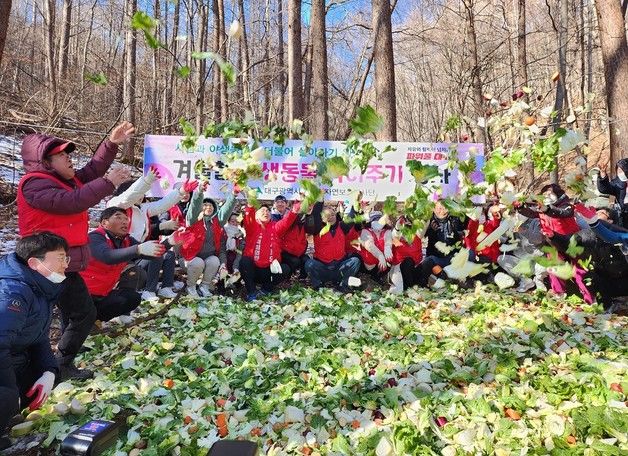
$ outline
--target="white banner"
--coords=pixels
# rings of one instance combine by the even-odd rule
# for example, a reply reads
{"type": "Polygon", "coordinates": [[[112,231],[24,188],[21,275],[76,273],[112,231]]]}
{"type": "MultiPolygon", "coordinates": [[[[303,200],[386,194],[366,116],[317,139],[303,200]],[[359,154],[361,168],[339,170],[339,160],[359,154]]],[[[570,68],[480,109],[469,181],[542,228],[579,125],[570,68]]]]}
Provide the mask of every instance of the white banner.
{"type": "MultiPolygon", "coordinates": [[[[384,154],[381,160],[371,159],[364,175],[357,169],[351,171],[349,176],[336,179],[331,187],[325,189],[327,199],[344,200],[354,189],[363,191],[365,200],[382,200],[389,196],[394,196],[401,202],[412,194],[416,181],[405,164],[411,160],[419,160],[425,165],[437,165],[441,172],[441,182],[444,196],[455,194],[458,189],[458,172],[447,169],[449,154],[456,149],[460,159],[468,158],[471,150],[476,157],[477,170],[481,170],[484,161],[482,144],[462,143],[458,144],[444,143],[404,143],[376,142],[375,146],[381,151],[390,144],[395,150],[384,154]]],[[[299,191],[299,180],[316,178],[309,165],[314,161],[315,151],[323,151],[327,157],[342,155],[346,149],[342,141],[315,141],[311,149],[307,151],[300,140],[287,140],[283,147],[268,141],[261,145],[267,150],[269,158],[263,160],[264,179],[249,182],[250,187],[258,189],[258,199],[271,200],[280,194],[292,199],[299,191]]],[[[180,145],[181,136],[146,135],[144,150],[144,172],[151,166],[156,166],[162,176],[161,182],[154,183],[148,196],[157,197],[163,196],[175,183],[194,178],[195,164],[212,153],[218,160],[218,168],[223,167],[226,154],[235,150],[224,145],[221,138],[200,138],[194,150],[186,151],[180,145]]],[[[205,172],[209,180],[206,196],[223,200],[226,193],[232,191],[232,185],[223,179],[218,169],[205,172]]]]}

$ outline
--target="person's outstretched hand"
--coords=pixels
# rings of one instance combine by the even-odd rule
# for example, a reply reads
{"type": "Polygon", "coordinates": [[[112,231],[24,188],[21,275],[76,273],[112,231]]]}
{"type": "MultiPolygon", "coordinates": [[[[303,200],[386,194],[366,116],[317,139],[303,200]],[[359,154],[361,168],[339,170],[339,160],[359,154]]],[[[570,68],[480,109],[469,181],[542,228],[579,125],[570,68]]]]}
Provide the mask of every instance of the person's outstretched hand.
{"type": "Polygon", "coordinates": [[[118,145],[122,144],[127,141],[132,137],[135,132],[135,127],[130,122],[124,121],[113,129],[109,137],[110,141],[118,145]]]}

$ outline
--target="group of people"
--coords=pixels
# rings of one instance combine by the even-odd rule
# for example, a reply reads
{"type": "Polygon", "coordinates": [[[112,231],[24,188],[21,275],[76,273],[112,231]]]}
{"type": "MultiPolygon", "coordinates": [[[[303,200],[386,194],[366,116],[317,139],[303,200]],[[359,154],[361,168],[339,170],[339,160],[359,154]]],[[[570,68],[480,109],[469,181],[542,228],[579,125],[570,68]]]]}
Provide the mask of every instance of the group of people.
{"type": "Polygon", "coordinates": [[[278,283],[305,279],[314,290],[328,285],[343,293],[361,285],[361,277],[367,276],[397,294],[412,286],[439,288],[450,279],[465,287],[476,280],[499,283],[499,274],[517,279],[519,292],[549,287],[556,295],[568,292],[567,282],[550,267],[531,260],[544,256],[543,246],[550,246],[554,263],[572,265],[574,281],[585,302],[601,301],[607,308],[615,297],[628,295],[628,247],[628,211],[627,187],[628,159],[619,161],[616,179],[598,178],[599,190],[616,197],[620,215],[613,220],[614,210],[596,210],[573,202],[557,184],[542,188],[543,201],[518,204],[514,214],[495,201],[477,208],[470,216],[456,217],[439,201],[422,234],[411,232],[412,221],[402,216],[395,219],[359,201],[335,205],[320,201],[305,209],[299,199],[290,203],[281,195],[270,205],[237,207],[238,191],[230,192],[222,203],[206,197],[207,184],[192,180],[177,185],[161,199],[148,200],[145,195],[161,175],[152,167],[137,180],[121,167],[112,167],[118,149],[135,131],[129,122],[116,127],[84,168],[75,171],[71,157],[76,145],[54,137],[34,133],[24,138],[21,152],[26,172],[17,189],[19,239],[15,251],[0,260],[0,434],[20,408],[38,409],[59,380],[91,378],[93,372],[75,367],[74,361],[96,321],[133,322],[132,312],[145,301],[185,294],[193,298],[210,296],[221,287],[234,288],[243,283],[245,300],[254,301],[274,291],[278,283]],[[49,338],[52,308],[56,304],[61,314],[62,334],[54,351],[49,338]],[[98,227],[89,232],[88,210],[104,200],[107,206],[99,215],[98,227]],[[178,267],[185,282],[175,282],[178,267]],[[519,266],[527,260],[531,266],[527,272],[519,266]],[[585,268],[584,258],[591,258],[592,267],[585,268]]]}

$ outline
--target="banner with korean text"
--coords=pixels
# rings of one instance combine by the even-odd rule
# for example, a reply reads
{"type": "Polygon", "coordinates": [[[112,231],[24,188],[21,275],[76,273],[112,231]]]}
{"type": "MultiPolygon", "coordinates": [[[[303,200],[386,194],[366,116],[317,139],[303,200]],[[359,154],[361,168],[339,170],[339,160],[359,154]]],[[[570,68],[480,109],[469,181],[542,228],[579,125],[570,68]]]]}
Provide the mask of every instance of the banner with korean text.
{"type": "MultiPolygon", "coordinates": [[[[411,160],[417,160],[426,165],[437,165],[441,172],[441,182],[444,196],[455,194],[458,189],[458,171],[448,169],[449,154],[457,150],[458,157],[465,159],[472,155],[476,157],[477,170],[481,170],[484,160],[482,144],[462,143],[402,143],[376,142],[375,146],[382,151],[388,144],[394,147],[395,151],[384,153],[381,160],[372,159],[363,175],[358,169],[350,171],[349,176],[336,179],[331,187],[325,189],[327,200],[344,200],[354,189],[363,191],[365,200],[382,200],[389,196],[395,196],[399,201],[403,201],[412,194],[416,181],[405,164],[411,160]]],[[[223,200],[227,193],[232,191],[232,186],[219,175],[227,154],[234,151],[219,138],[200,138],[195,149],[187,151],[180,145],[182,137],[146,135],[144,149],[144,171],[151,165],[159,169],[162,179],[154,184],[148,196],[157,197],[165,195],[175,183],[195,178],[196,164],[211,155],[217,163],[217,169],[202,171],[210,182],[205,196],[223,200]]],[[[267,158],[262,161],[264,179],[249,182],[250,186],[258,189],[258,199],[271,200],[280,194],[291,200],[298,192],[300,179],[315,179],[315,172],[311,166],[316,151],[323,151],[326,157],[342,155],[345,149],[343,141],[316,141],[308,151],[300,140],[287,140],[283,146],[269,142],[261,144],[267,150],[267,158]]]]}

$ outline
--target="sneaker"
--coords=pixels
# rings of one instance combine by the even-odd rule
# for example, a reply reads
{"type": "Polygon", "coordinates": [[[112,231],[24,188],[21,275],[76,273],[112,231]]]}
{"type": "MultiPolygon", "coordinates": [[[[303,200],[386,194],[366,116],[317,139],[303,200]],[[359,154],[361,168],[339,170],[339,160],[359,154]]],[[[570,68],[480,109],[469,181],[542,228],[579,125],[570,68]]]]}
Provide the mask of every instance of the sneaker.
{"type": "Polygon", "coordinates": [[[533,280],[528,278],[524,278],[522,279],[521,279],[520,283],[517,289],[517,292],[522,293],[524,293],[534,288],[535,284],[533,280]]]}
{"type": "Polygon", "coordinates": [[[151,301],[158,300],[158,298],[155,292],[147,291],[149,290],[144,290],[141,295],[142,300],[145,301],[151,301]]]}
{"type": "Polygon", "coordinates": [[[249,294],[246,296],[246,300],[247,302],[251,302],[257,300],[259,297],[257,292],[252,292],[254,293],[249,294]]]}
{"type": "Polygon", "coordinates": [[[173,287],[174,291],[178,291],[182,290],[185,286],[185,283],[180,281],[176,281],[173,283],[173,287]]]}
{"type": "Polygon", "coordinates": [[[177,293],[170,287],[166,287],[164,288],[160,288],[158,292],[158,295],[165,298],[170,299],[176,297],[177,293]]]}
{"type": "Polygon", "coordinates": [[[212,292],[207,284],[201,284],[198,288],[198,292],[201,297],[208,297],[212,296],[212,292]]]}
{"type": "Polygon", "coordinates": [[[543,292],[547,291],[547,288],[545,284],[542,280],[535,279],[534,281],[536,289],[543,292]]]}
{"type": "Polygon", "coordinates": [[[186,289],[187,295],[190,297],[195,298],[199,298],[199,295],[197,291],[195,286],[188,286],[186,289]]]}
{"type": "Polygon", "coordinates": [[[71,379],[76,380],[84,380],[93,378],[94,374],[92,370],[86,369],[80,369],[75,366],[72,362],[65,364],[59,364],[59,382],[71,379]]]}

